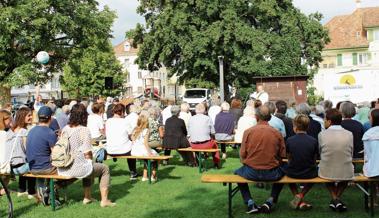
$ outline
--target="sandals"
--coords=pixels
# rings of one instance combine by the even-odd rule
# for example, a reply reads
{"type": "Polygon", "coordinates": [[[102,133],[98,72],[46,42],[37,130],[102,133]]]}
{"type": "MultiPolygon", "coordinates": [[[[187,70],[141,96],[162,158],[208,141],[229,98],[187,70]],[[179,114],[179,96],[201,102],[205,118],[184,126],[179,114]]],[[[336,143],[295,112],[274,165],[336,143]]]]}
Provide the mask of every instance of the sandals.
{"type": "Polygon", "coordinates": [[[290,207],[294,209],[298,209],[302,201],[302,199],[299,195],[295,195],[294,199],[290,202],[290,207]]]}
{"type": "Polygon", "coordinates": [[[301,202],[298,208],[299,210],[304,211],[312,209],[312,205],[305,202],[301,202]]]}

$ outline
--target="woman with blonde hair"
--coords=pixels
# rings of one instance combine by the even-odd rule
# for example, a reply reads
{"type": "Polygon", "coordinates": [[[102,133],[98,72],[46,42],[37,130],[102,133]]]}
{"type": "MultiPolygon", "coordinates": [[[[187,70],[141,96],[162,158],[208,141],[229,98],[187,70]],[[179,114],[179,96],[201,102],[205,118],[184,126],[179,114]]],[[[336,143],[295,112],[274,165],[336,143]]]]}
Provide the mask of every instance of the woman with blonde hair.
{"type": "MultiPolygon", "coordinates": [[[[150,134],[148,117],[144,116],[145,115],[140,115],[138,118],[136,128],[133,130],[131,138],[133,143],[132,146],[131,155],[134,156],[158,156],[157,152],[155,150],[151,149],[148,143],[150,134]]],[[[153,168],[152,172],[151,181],[155,182],[157,178],[156,175],[157,162],[153,162],[153,168]]],[[[147,173],[147,163],[145,160],[145,162],[142,181],[148,181],[149,179],[147,173]]]]}

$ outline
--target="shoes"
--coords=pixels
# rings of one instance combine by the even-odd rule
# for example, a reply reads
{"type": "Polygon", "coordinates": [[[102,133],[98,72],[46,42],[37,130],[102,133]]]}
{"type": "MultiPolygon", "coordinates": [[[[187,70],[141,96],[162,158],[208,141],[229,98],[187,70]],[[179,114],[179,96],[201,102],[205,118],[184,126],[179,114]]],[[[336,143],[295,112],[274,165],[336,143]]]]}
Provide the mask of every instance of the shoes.
{"type": "Polygon", "coordinates": [[[249,214],[258,213],[259,211],[259,209],[256,204],[253,204],[249,206],[248,205],[246,213],[249,214]]]}
{"type": "Polygon", "coordinates": [[[108,200],[109,201],[105,202],[101,201],[100,205],[102,208],[107,207],[112,207],[116,206],[116,203],[114,203],[108,200]]]}
{"type": "Polygon", "coordinates": [[[136,172],[135,174],[131,174],[130,179],[132,181],[137,180],[138,179],[138,175],[136,172]]]}
{"type": "Polygon", "coordinates": [[[18,192],[17,195],[17,197],[21,197],[29,195],[28,194],[28,192],[18,192]]]}
{"type": "Polygon", "coordinates": [[[113,158],[113,160],[112,158],[113,162],[117,162],[117,158],[113,158]]]}
{"type": "Polygon", "coordinates": [[[334,211],[336,210],[336,200],[334,200],[332,199],[329,204],[329,208],[334,211]]]}
{"type": "Polygon", "coordinates": [[[227,154],[225,153],[222,154],[222,159],[226,160],[225,159],[227,158],[227,154]]]}
{"type": "Polygon", "coordinates": [[[44,206],[48,206],[49,204],[49,194],[47,190],[48,190],[47,187],[38,187],[37,189],[37,193],[39,197],[40,198],[42,203],[44,206]]]}
{"type": "Polygon", "coordinates": [[[221,169],[221,167],[220,163],[218,163],[216,164],[215,162],[214,167],[216,169],[221,169]]]}
{"type": "Polygon", "coordinates": [[[262,205],[260,207],[260,212],[268,214],[271,213],[273,205],[269,202],[267,201],[262,205]]]}
{"type": "Polygon", "coordinates": [[[157,181],[157,177],[153,178],[155,177],[151,177],[151,182],[156,182],[157,181]]]}
{"type": "Polygon", "coordinates": [[[164,166],[168,165],[168,161],[167,160],[163,160],[162,163],[162,165],[166,165],[164,166]]]}
{"type": "Polygon", "coordinates": [[[36,197],[36,195],[32,195],[28,194],[27,198],[30,200],[37,198],[36,197]]]}
{"type": "Polygon", "coordinates": [[[145,177],[143,177],[142,180],[142,182],[148,181],[149,179],[145,177]]]}
{"type": "Polygon", "coordinates": [[[336,210],[339,212],[345,212],[347,209],[346,205],[340,200],[336,200],[337,204],[336,202],[336,210]]]}
{"type": "Polygon", "coordinates": [[[91,204],[91,203],[96,201],[97,200],[93,198],[89,199],[85,198],[84,200],[83,198],[83,205],[91,204]]]}

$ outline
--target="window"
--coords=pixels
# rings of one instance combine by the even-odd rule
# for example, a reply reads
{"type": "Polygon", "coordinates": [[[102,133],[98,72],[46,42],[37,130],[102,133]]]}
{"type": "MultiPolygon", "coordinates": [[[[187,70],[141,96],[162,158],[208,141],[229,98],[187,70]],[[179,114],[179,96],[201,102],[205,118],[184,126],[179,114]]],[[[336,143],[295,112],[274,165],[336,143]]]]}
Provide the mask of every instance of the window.
{"type": "Polygon", "coordinates": [[[138,89],[138,93],[142,93],[143,91],[143,87],[139,86],[138,89]]]}
{"type": "Polygon", "coordinates": [[[357,57],[357,53],[353,53],[352,56],[352,61],[354,66],[357,65],[358,62],[357,57]]]}
{"type": "Polygon", "coordinates": [[[327,68],[328,66],[328,64],[323,64],[323,68],[327,68]]]}
{"type": "Polygon", "coordinates": [[[124,61],[124,67],[127,68],[130,66],[130,61],[127,57],[124,61]]]}
{"type": "Polygon", "coordinates": [[[366,65],[368,62],[369,58],[369,54],[367,53],[360,53],[358,56],[358,64],[361,65],[366,65]]]}
{"type": "Polygon", "coordinates": [[[140,71],[138,71],[138,79],[142,79],[142,72],[140,71]]]}
{"type": "Polygon", "coordinates": [[[374,33],[374,40],[379,40],[379,30],[375,30],[374,33]]]}
{"type": "Polygon", "coordinates": [[[130,83],[130,74],[127,74],[126,78],[126,82],[129,83],[130,83]]]}
{"type": "Polygon", "coordinates": [[[130,49],[131,47],[129,42],[125,42],[124,47],[124,51],[130,51],[130,49]]]}
{"type": "Polygon", "coordinates": [[[58,89],[60,85],[59,82],[59,78],[54,77],[53,79],[52,77],[51,84],[51,88],[56,89],[58,89]]]}
{"type": "Polygon", "coordinates": [[[342,54],[337,54],[337,66],[342,66],[342,54]]]}
{"type": "Polygon", "coordinates": [[[330,63],[332,64],[329,64],[329,68],[335,68],[335,64],[334,63],[330,63]]]}

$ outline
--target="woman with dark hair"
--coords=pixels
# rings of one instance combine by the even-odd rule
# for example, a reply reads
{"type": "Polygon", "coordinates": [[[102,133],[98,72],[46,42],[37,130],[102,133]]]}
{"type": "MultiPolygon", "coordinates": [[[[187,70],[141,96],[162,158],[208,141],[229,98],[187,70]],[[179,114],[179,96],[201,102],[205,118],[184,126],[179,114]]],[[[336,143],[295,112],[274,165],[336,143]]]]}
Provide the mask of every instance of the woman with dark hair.
{"type": "Polygon", "coordinates": [[[370,116],[370,120],[372,127],[364,134],[362,139],[364,144],[364,159],[365,161],[363,169],[364,175],[367,177],[375,177],[379,176],[379,109],[374,109],[373,111],[372,109],[370,116]]]}
{"type": "MultiPolygon", "coordinates": [[[[132,133],[128,131],[128,123],[126,119],[124,119],[125,107],[123,104],[116,104],[112,109],[113,117],[106,121],[106,138],[107,142],[106,147],[107,153],[113,156],[130,156],[131,154],[132,144],[128,136],[132,133]]],[[[136,180],[138,176],[136,168],[136,159],[127,159],[127,161],[130,173],[130,180],[136,180]]]]}
{"type": "Polygon", "coordinates": [[[110,174],[108,166],[98,163],[92,163],[92,149],[90,132],[88,128],[86,127],[88,114],[85,106],[81,104],[77,104],[72,107],[68,125],[62,130],[62,135],[65,135],[69,137],[69,142],[71,150],[71,155],[73,155],[74,161],[69,167],[62,168],[58,168],[58,175],[59,175],[83,179],[84,195],[83,204],[88,204],[92,202],[91,191],[91,186],[93,183],[94,177],[99,177],[99,182],[101,197],[100,207],[116,206],[108,198],[109,187],[110,183],[110,174]]]}
{"type": "Polygon", "coordinates": [[[36,178],[27,178],[20,175],[30,172],[29,165],[26,159],[26,140],[28,132],[27,127],[32,124],[33,117],[32,116],[32,111],[27,107],[21,107],[16,113],[15,117],[14,124],[10,132],[10,136],[8,142],[8,146],[14,147],[13,148],[11,163],[12,170],[14,174],[19,175],[19,183],[18,192],[17,196],[20,197],[27,194],[29,199],[34,199],[36,192],[35,186],[36,186],[36,178]]]}

